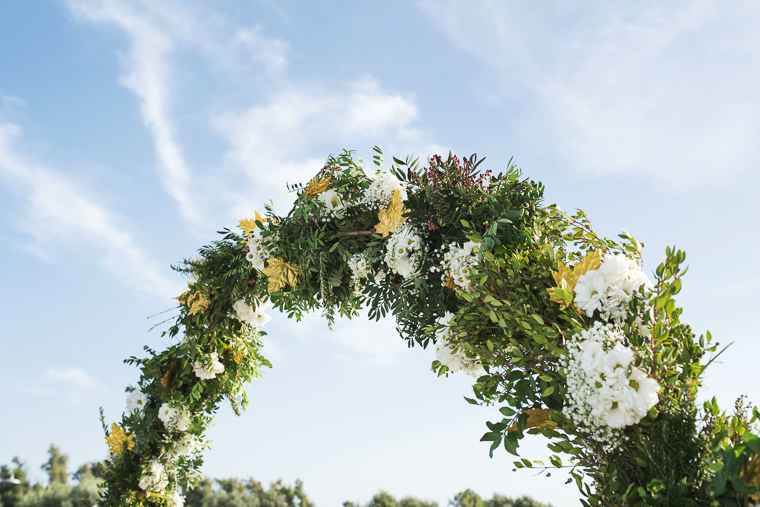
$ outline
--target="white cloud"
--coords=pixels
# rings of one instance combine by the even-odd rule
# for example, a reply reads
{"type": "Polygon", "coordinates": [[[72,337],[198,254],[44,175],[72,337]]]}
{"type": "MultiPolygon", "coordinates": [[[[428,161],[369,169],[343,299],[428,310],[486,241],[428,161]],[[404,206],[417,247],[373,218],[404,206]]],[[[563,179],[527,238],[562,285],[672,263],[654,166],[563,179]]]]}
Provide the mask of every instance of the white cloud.
{"type": "Polygon", "coordinates": [[[530,136],[552,145],[580,170],[603,174],[624,173],[645,176],[664,183],[711,184],[719,171],[722,178],[753,169],[760,152],[760,105],[756,100],[755,84],[760,76],[760,33],[756,29],[760,16],[757,5],[750,2],[718,3],[713,0],[610,4],[606,2],[527,4],[510,2],[447,0],[442,1],[422,0],[419,5],[442,26],[454,44],[480,57],[501,76],[509,100],[529,101],[531,114],[544,113],[542,120],[531,120],[530,136]]]}
{"type": "Polygon", "coordinates": [[[30,211],[19,226],[37,238],[37,250],[42,256],[54,252],[64,244],[81,243],[94,248],[102,255],[102,263],[110,271],[115,274],[127,285],[146,293],[164,298],[172,297],[180,292],[180,285],[164,276],[164,268],[151,260],[144,250],[137,245],[131,235],[124,231],[124,221],[86,195],[67,178],[26,158],[15,150],[14,142],[21,132],[19,126],[0,123],[0,175],[4,175],[26,195],[30,211]]]}
{"type": "MultiPolygon", "coordinates": [[[[229,140],[230,148],[225,157],[228,164],[244,170],[255,184],[257,192],[267,195],[280,191],[286,177],[292,183],[305,181],[321,168],[325,161],[324,147],[329,146],[335,151],[344,147],[352,147],[361,142],[385,140],[391,145],[385,147],[388,153],[418,150],[426,154],[441,151],[440,147],[430,142],[428,133],[416,126],[419,112],[413,97],[385,91],[375,79],[369,76],[364,77],[337,90],[326,91],[316,86],[291,86],[277,93],[268,101],[240,112],[230,112],[218,115],[212,119],[212,124],[229,140]]],[[[248,189],[234,200],[238,203],[231,211],[231,217],[240,217],[250,212],[250,193],[248,189]]]]}

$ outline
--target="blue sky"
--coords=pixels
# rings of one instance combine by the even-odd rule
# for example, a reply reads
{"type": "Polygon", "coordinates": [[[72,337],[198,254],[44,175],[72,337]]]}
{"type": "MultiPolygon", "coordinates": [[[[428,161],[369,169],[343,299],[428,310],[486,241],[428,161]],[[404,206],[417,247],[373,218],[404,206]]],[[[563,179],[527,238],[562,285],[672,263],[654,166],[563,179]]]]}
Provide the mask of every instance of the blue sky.
{"type": "MultiPolygon", "coordinates": [[[[123,388],[138,377],[121,359],[167,344],[146,317],[170,308],[185,281],[168,268],[273,198],[285,210],[292,200],[283,184],[308,180],[329,154],[353,148],[369,160],[373,144],[382,145],[388,155],[478,152],[491,170],[503,170],[511,156],[527,175],[547,184],[547,201],[587,211],[600,233],[611,236],[626,228],[646,244],[645,269],[654,269],[669,244],[685,249],[690,267],[679,301],[698,335],[709,329],[720,342],[734,344],[708,372],[704,394],[729,407],[740,394],[760,402],[756,365],[760,341],[755,323],[760,249],[758,218],[760,108],[756,86],[760,76],[760,9],[753,2],[677,1],[545,3],[441,0],[355,2],[112,0],[0,2],[0,350],[4,366],[0,374],[5,409],[0,412],[0,462],[22,456],[37,479],[49,443],[60,445],[74,464],[101,459],[106,452],[96,412],[100,405],[114,421],[124,408],[123,388]]],[[[511,470],[511,459],[504,451],[490,460],[479,438],[496,409],[472,407],[461,398],[469,393],[469,377],[436,378],[429,370],[433,351],[406,348],[389,323],[341,322],[333,333],[319,317],[296,323],[275,315],[265,347],[275,367],[250,386],[250,409],[239,419],[225,406],[217,419],[204,471],[211,476],[252,476],[261,481],[303,479],[307,493],[321,506],[368,500],[377,490],[444,501],[468,486],[482,494],[529,494],[558,506],[579,506],[577,491],[559,473],[549,479],[511,470]]],[[[526,457],[545,457],[540,440],[524,443],[526,457]]]]}

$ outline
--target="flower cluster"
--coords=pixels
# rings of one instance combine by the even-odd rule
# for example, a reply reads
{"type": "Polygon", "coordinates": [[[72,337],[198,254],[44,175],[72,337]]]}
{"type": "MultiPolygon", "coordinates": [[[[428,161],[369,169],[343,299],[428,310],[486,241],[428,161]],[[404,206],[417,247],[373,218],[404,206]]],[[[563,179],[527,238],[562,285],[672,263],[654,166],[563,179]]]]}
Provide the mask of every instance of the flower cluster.
{"type": "Polygon", "coordinates": [[[144,411],[146,404],[147,406],[148,399],[147,395],[138,390],[128,393],[126,404],[126,412],[129,414],[137,414],[141,419],[144,415],[144,411]]]}
{"type": "Polygon", "coordinates": [[[164,424],[167,429],[172,432],[184,432],[188,430],[190,425],[190,416],[187,410],[182,407],[174,407],[167,403],[163,403],[159,410],[159,418],[164,424]]]}
{"type": "Polygon", "coordinates": [[[347,263],[354,279],[358,279],[366,277],[371,273],[371,268],[366,251],[354,255],[349,259],[347,263]]]}
{"type": "Polygon", "coordinates": [[[169,482],[165,467],[159,460],[154,459],[150,461],[148,469],[144,471],[144,475],[141,478],[138,485],[142,490],[159,493],[163,492],[168,486],[169,482]]]}
{"type": "Polygon", "coordinates": [[[472,269],[477,265],[479,248],[477,243],[470,241],[460,247],[455,243],[448,244],[448,251],[444,254],[443,261],[444,275],[452,280],[456,287],[463,289],[469,289],[470,286],[472,269]]]}
{"type": "Polygon", "coordinates": [[[424,252],[424,244],[421,236],[414,227],[406,224],[400,227],[398,231],[390,236],[387,242],[386,247],[385,261],[389,268],[406,279],[417,275],[418,273],[424,252]]]}
{"type": "Polygon", "coordinates": [[[203,442],[195,436],[190,434],[184,434],[180,439],[173,444],[172,453],[177,456],[188,456],[202,450],[203,446],[203,442]]]}
{"type": "Polygon", "coordinates": [[[578,334],[574,335],[569,357],[563,365],[567,373],[567,404],[564,411],[582,430],[592,433],[592,437],[599,441],[614,442],[618,436],[616,430],[638,423],[658,401],[659,384],[640,369],[633,366],[634,354],[630,347],[624,346],[625,336],[621,330],[613,325],[596,322],[593,327],[578,334]]]}
{"type": "Polygon", "coordinates": [[[224,372],[225,368],[223,364],[219,361],[217,352],[210,353],[205,360],[197,361],[194,364],[193,369],[197,377],[204,380],[214,379],[216,375],[224,372]]]}
{"type": "Polygon", "coordinates": [[[260,271],[264,269],[264,262],[274,255],[274,250],[272,246],[271,237],[262,237],[262,229],[257,228],[253,230],[248,238],[248,243],[249,251],[246,256],[246,260],[251,263],[254,268],[260,271]]]}
{"type": "Polygon", "coordinates": [[[394,174],[378,171],[372,181],[359,200],[359,204],[363,205],[369,210],[376,210],[380,208],[386,208],[390,202],[394,192],[398,189],[403,195],[406,185],[397,178],[394,174]]]}
{"type": "Polygon", "coordinates": [[[167,503],[167,507],[183,507],[185,502],[185,497],[181,495],[177,492],[174,492],[166,496],[167,503]]]}
{"type": "Polygon", "coordinates": [[[233,317],[258,329],[271,320],[271,315],[266,313],[265,311],[269,304],[269,301],[261,302],[257,300],[255,307],[248,304],[243,298],[234,303],[233,307],[234,313],[233,317]]]}
{"type": "Polygon", "coordinates": [[[613,320],[619,324],[628,315],[628,304],[634,294],[643,286],[646,293],[653,290],[653,286],[636,262],[623,255],[606,255],[598,269],[590,270],[580,276],[575,287],[575,304],[588,315],[592,317],[597,310],[601,318],[606,321],[613,320]]]}
{"type": "Polygon", "coordinates": [[[478,378],[484,370],[480,362],[469,358],[461,348],[452,347],[451,341],[450,330],[451,321],[454,316],[452,313],[448,312],[438,321],[439,327],[436,333],[436,342],[435,347],[437,360],[443,365],[447,367],[453,374],[461,371],[474,378],[478,378]]]}

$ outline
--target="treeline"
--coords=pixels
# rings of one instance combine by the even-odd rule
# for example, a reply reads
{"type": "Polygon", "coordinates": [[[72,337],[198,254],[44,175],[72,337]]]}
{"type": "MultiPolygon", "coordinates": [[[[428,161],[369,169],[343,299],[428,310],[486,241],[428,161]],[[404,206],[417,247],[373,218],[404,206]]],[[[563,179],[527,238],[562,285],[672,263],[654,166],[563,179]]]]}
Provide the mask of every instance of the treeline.
{"type": "MultiPolygon", "coordinates": [[[[5,507],[94,507],[99,501],[98,495],[102,482],[97,462],[80,466],[72,475],[68,471],[68,456],[62,454],[56,446],[50,445],[48,461],[40,467],[48,474],[48,485],[44,486],[38,483],[30,484],[25,464],[15,457],[11,464],[0,467],[0,506],[5,507]],[[69,485],[70,476],[76,484],[69,485]]],[[[185,507],[314,507],[314,503],[305,495],[302,481],[296,480],[293,486],[285,484],[280,480],[270,484],[269,488],[264,488],[261,483],[252,479],[213,479],[204,478],[196,488],[183,492],[186,496],[185,507]]],[[[490,499],[483,499],[469,489],[459,493],[447,503],[449,507],[552,507],[527,497],[513,499],[496,494],[490,499]]],[[[439,507],[437,502],[408,497],[398,500],[388,493],[381,490],[365,505],[348,501],[343,503],[343,507],[439,507]]]]}

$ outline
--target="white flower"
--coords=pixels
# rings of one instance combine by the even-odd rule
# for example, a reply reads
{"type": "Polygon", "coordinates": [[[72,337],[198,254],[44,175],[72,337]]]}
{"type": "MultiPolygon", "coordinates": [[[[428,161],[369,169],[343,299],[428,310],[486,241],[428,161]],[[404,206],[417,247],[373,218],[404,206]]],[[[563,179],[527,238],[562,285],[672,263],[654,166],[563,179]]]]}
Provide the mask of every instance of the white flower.
{"type": "Polygon", "coordinates": [[[347,262],[348,266],[352,272],[353,278],[357,279],[366,277],[370,274],[371,270],[367,257],[366,252],[353,255],[347,262]]]}
{"type": "Polygon", "coordinates": [[[175,431],[183,432],[189,430],[190,418],[188,411],[182,407],[176,408],[167,403],[163,403],[159,410],[159,418],[164,424],[167,430],[174,432],[175,431]]]}
{"type": "Polygon", "coordinates": [[[194,453],[199,452],[202,448],[202,441],[193,435],[185,434],[173,445],[173,452],[178,456],[188,456],[194,453]]]}
{"type": "Polygon", "coordinates": [[[384,258],[387,265],[395,272],[405,278],[416,276],[418,273],[424,251],[424,245],[421,237],[411,225],[404,224],[393,234],[389,238],[386,244],[386,254],[384,258]]]}
{"type": "Polygon", "coordinates": [[[136,414],[143,418],[144,415],[144,411],[146,404],[147,406],[148,399],[147,395],[146,395],[140,391],[134,391],[127,395],[126,407],[126,411],[131,414],[136,414]]]}
{"type": "Polygon", "coordinates": [[[658,401],[659,384],[633,365],[634,357],[633,350],[623,344],[625,337],[621,330],[613,325],[596,322],[592,328],[574,336],[569,358],[564,364],[567,373],[568,401],[564,411],[583,431],[592,432],[591,438],[614,445],[620,435],[618,430],[639,422],[658,401]]]}
{"type": "Polygon", "coordinates": [[[344,216],[345,206],[342,201],[340,196],[336,190],[332,189],[329,189],[319,194],[318,199],[326,206],[328,215],[337,218],[343,218],[344,216]]]}
{"type": "Polygon", "coordinates": [[[223,364],[218,359],[218,352],[213,352],[208,355],[208,361],[196,361],[193,368],[196,376],[202,379],[207,380],[215,378],[217,374],[223,373],[225,369],[223,364]]]}
{"type": "Polygon", "coordinates": [[[237,319],[258,329],[271,320],[271,315],[264,313],[269,304],[269,300],[263,303],[256,300],[256,306],[254,307],[246,303],[245,299],[241,299],[234,303],[233,308],[237,319]]]}
{"type": "Polygon", "coordinates": [[[177,492],[173,492],[172,494],[166,496],[167,503],[167,507],[183,507],[185,502],[185,497],[181,495],[177,492]]]}
{"type": "Polygon", "coordinates": [[[451,347],[450,336],[450,328],[445,326],[449,326],[454,315],[448,311],[438,322],[440,327],[436,330],[436,359],[443,365],[447,366],[452,373],[463,372],[475,378],[479,377],[484,371],[480,362],[467,357],[462,348],[455,349],[451,347]]]}
{"type": "Polygon", "coordinates": [[[471,286],[471,276],[475,267],[478,263],[479,244],[472,241],[469,241],[460,247],[455,243],[451,243],[445,246],[449,249],[444,255],[443,262],[443,269],[444,277],[450,277],[458,288],[464,290],[470,290],[471,286]]]}
{"type": "Polygon", "coordinates": [[[396,189],[401,193],[403,198],[406,185],[398,179],[394,174],[378,171],[369,186],[364,192],[358,202],[370,210],[376,211],[380,208],[387,208],[396,189]]]}
{"type": "Polygon", "coordinates": [[[256,269],[260,271],[264,269],[264,262],[274,255],[274,250],[272,244],[272,237],[263,237],[262,235],[263,229],[257,227],[257,228],[252,231],[248,239],[249,252],[247,253],[246,258],[252,265],[256,269]]]}
{"type": "Polygon", "coordinates": [[[150,462],[148,470],[145,471],[138,484],[140,488],[146,491],[161,492],[167,488],[168,484],[168,477],[164,465],[159,461],[154,459],[150,462]]]}
{"type": "Polygon", "coordinates": [[[645,290],[645,299],[653,289],[653,285],[635,262],[624,255],[606,255],[598,269],[588,271],[579,277],[574,289],[576,295],[574,300],[580,309],[592,317],[596,311],[603,320],[612,320],[620,324],[627,316],[629,311],[628,306],[631,299],[639,290],[643,286],[645,290]]]}

